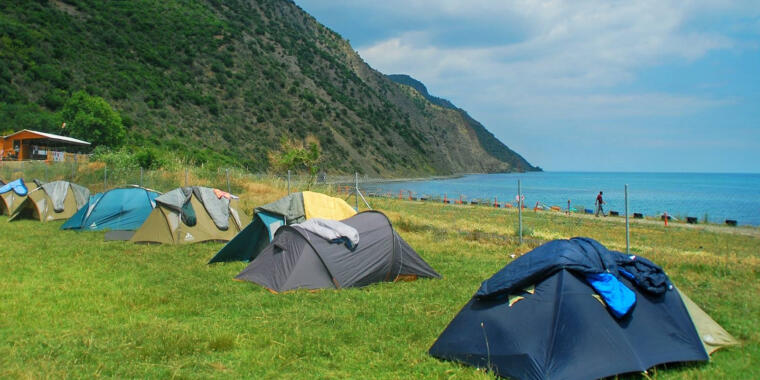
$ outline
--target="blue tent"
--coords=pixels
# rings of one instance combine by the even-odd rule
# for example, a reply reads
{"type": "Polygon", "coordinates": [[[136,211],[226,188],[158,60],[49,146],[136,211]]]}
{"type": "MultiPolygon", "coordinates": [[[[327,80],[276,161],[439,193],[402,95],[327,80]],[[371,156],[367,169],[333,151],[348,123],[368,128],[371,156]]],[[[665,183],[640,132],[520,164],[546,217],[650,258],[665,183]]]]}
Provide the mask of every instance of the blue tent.
{"type": "Polygon", "coordinates": [[[608,250],[592,239],[573,239],[550,242],[518,258],[485,282],[438,338],[429,351],[432,356],[488,369],[501,376],[519,379],[592,379],[632,372],[642,372],[658,364],[689,361],[705,361],[709,359],[693,321],[679,293],[667,278],[660,277],[659,267],[653,267],[644,259],[608,250]],[[592,286],[588,276],[602,272],[614,275],[621,284],[635,293],[635,306],[622,317],[616,317],[603,297],[592,286]],[[654,282],[645,283],[652,274],[654,282]],[[617,275],[624,272],[632,275],[617,275]]]}
{"type": "Polygon", "coordinates": [[[88,202],[60,228],[82,231],[87,230],[135,230],[140,227],[147,218],[155,206],[155,198],[159,196],[158,192],[138,187],[127,187],[114,189],[91,196],[88,202]]]}

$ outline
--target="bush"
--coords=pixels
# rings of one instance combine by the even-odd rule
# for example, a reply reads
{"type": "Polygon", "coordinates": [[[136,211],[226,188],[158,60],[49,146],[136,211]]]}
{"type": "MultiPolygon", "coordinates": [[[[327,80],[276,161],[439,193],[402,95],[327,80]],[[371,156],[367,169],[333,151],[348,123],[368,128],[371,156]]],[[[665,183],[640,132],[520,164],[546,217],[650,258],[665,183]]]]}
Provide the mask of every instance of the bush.
{"type": "Polygon", "coordinates": [[[121,146],[126,134],[120,115],[101,97],[91,96],[83,91],[73,93],[64,106],[62,112],[63,119],[68,125],[67,129],[73,137],[79,138],[91,142],[93,146],[104,145],[114,147],[121,146]]]}

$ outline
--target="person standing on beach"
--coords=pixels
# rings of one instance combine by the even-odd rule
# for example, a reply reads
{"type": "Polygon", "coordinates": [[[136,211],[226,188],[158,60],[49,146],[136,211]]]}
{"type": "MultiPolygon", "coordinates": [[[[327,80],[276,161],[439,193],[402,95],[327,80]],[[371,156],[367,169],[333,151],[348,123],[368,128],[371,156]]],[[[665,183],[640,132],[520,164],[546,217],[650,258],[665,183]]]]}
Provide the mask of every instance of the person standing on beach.
{"type": "Polygon", "coordinates": [[[600,213],[600,211],[602,215],[606,217],[606,214],[604,213],[603,206],[601,206],[607,202],[603,202],[602,191],[600,191],[596,198],[596,211],[595,216],[598,217],[600,213]]]}

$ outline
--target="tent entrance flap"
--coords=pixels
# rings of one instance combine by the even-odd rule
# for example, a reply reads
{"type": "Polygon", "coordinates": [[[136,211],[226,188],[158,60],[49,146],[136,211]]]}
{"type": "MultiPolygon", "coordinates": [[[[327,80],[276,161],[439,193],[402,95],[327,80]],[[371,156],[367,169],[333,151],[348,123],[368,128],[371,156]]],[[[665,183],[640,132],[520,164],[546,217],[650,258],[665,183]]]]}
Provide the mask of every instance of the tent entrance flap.
{"type": "Polygon", "coordinates": [[[258,215],[266,228],[268,232],[270,241],[274,240],[275,233],[281,226],[285,225],[285,221],[283,217],[271,214],[266,212],[260,211],[258,215]]]}

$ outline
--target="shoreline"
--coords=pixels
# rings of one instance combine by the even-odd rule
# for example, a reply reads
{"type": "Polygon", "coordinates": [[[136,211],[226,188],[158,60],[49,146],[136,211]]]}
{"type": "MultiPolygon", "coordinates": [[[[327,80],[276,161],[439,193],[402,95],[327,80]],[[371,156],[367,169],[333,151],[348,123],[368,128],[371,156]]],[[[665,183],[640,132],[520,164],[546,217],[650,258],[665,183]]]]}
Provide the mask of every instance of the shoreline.
{"type": "MultiPolygon", "coordinates": [[[[591,208],[593,203],[587,195],[604,189],[607,212],[616,211],[624,216],[625,198],[624,183],[630,200],[629,217],[635,213],[658,219],[666,212],[673,220],[707,222],[712,225],[719,225],[760,227],[760,219],[752,206],[757,204],[757,200],[752,197],[753,187],[760,185],[760,177],[741,174],[727,174],[718,181],[722,186],[704,187],[707,178],[689,173],[677,177],[643,174],[627,176],[623,174],[605,175],[587,175],[573,172],[569,173],[536,177],[515,175],[515,173],[499,173],[507,176],[491,176],[491,174],[465,173],[454,175],[423,178],[360,180],[360,187],[365,193],[389,196],[395,198],[402,191],[404,198],[423,198],[427,200],[441,200],[445,198],[454,203],[461,199],[467,203],[471,202],[493,204],[498,200],[500,206],[505,207],[511,203],[514,208],[518,182],[522,179],[522,193],[525,198],[524,205],[533,209],[536,202],[539,209],[559,208],[563,211],[567,210],[568,200],[572,200],[572,208],[581,213],[591,208]],[[477,175],[466,180],[448,181],[468,175],[477,175]],[[716,199],[725,199],[721,202],[715,202],[716,199]]],[[[344,184],[353,187],[353,182],[344,184]]]]}
{"type": "MultiPolygon", "coordinates": [[[[760,226],[751,225],[747,224],[743,225],[731,226],[723,224],[706,222],[701,222],[694,224],[687,223],[683,220],[675,219],[671,219],[668,226],[675,228],[681,227],[685,228],[743,235],[760,237],[760,226]]],[[[399,198],[392,195],[388,196],[383,194],[370,193],[365,195],[372,198],[426,204],[437,204],[447,206],[477,208],[487,208],[509,212],[517,212],[517,207],[494,207],[492,203],[480,203],[472,204],[468,202],[463,204],[459,204],[455,203],[456,199],[450,199],[448,203],[444,203],[441,198],[436,198],[422,199],[415,197],[411,201],[407,197],[399,198]]],[[[523,213],[529,213],[568,217],[572,217],[590,219],[595,219],[617,223],[625,223],[625,215],[623,214],[614,216],[609,214],[604,217],[597,217],[592,214],[588,214],[577,211],[568,213],[563,209],[558,211],[542,209],[536,210],[533,208],[523,207],[523,213]]],[[[664,221],[659,220],[656,216],[647,216],[645,215],[643,219],[633,218],[631,213],[628,220],[632,224],[660,225],[664,226],[664,221]]]]}

